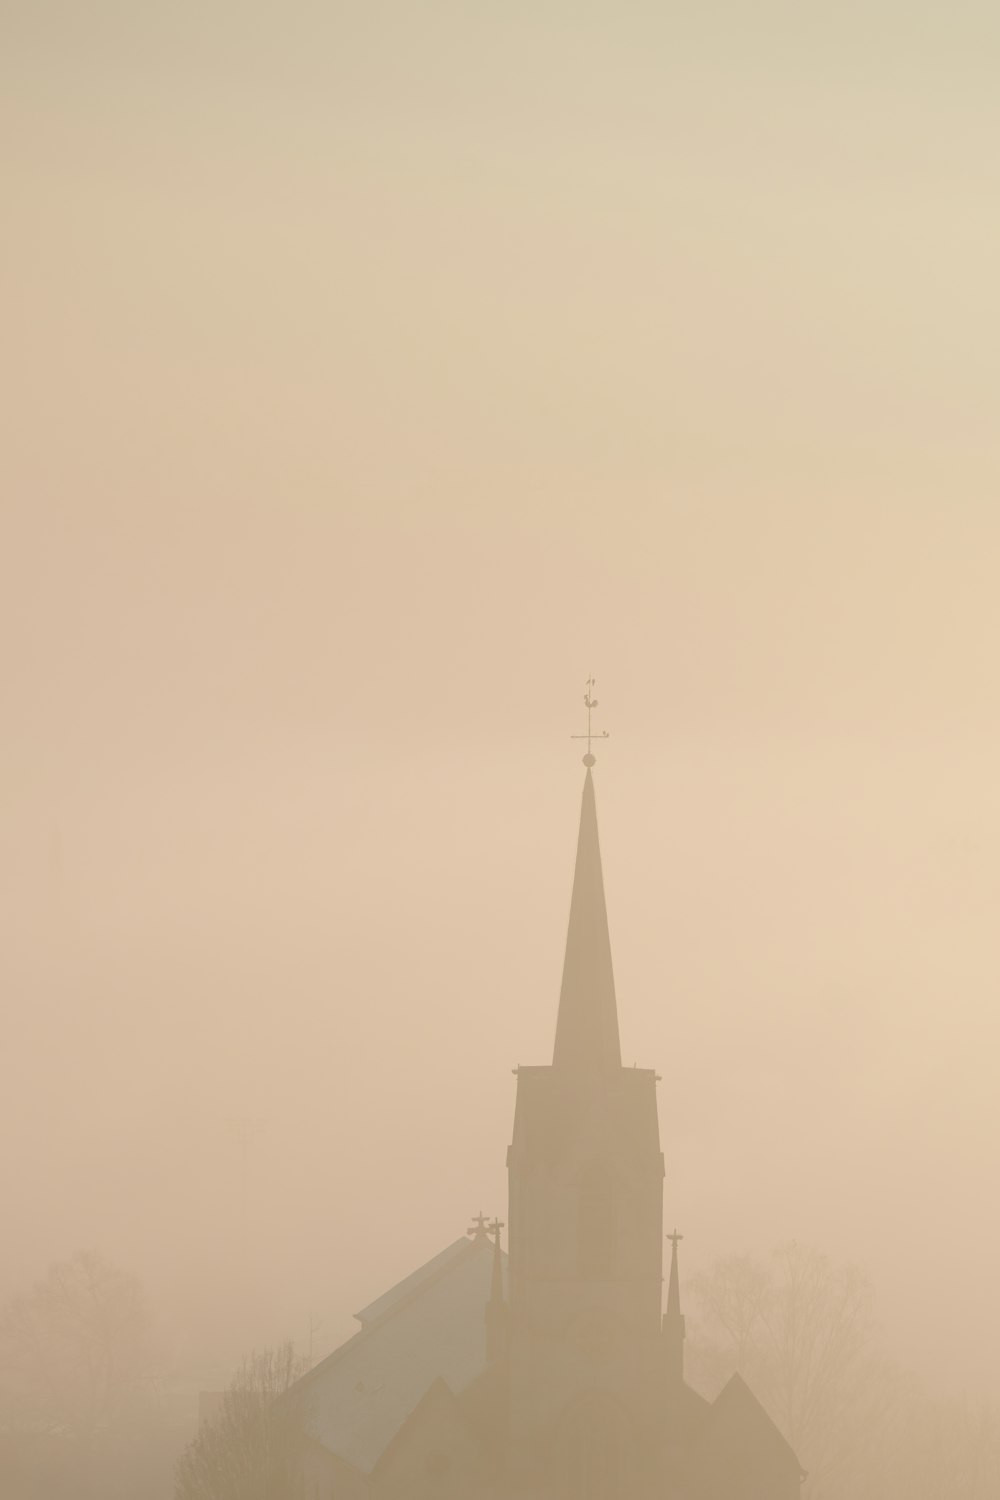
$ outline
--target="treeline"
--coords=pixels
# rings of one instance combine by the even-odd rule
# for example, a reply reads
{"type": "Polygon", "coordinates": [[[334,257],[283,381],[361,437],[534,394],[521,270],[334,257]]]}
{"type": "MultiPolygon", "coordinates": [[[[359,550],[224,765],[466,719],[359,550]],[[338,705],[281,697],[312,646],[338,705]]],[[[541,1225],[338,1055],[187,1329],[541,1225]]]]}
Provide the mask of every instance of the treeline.
{"type": "Polygon", "coordinates": [[[872,1289],[866,1273],[856,1266],[838,1264],[814,1249],[789,1243],[765,1258],[746,1255],[727,1257],[690,1282],[687,1379],[710,1397],[735,1370],[742,1374],[798,1454],[809,1475],[803,1490],[804,1500],[996,1500],[1000,1495],[1000,1419],[995,1409],[980,1401],[947,1399],[925,1389],[917,1379],[889,1359],[879,1347],[872,1289]]]}
{"type": "MultiPolygon", "coordinates": [[[[294,1406],[284,1397],[304,1368],[290,1344],[247,1357],[228,1389],[216,1419],[196,1432],[170,1421],[163,1402],[163,1365],[145,1298],[135,1278],[91,1252],[52,1266],[42,1279],[0,1311],[0,1495],[6,1500],[283,1500],[296,1495],[294,1406]]],[[[880,1350],[871,1283],[860,1268],[836,1263],[814,1249],[790,1243],[765,1256],[727,1256],[687,1283],[687,1380],[711,1399],[735,1371],[743,1375],[809,1471],[802,1500],[996,1500],[1000,1493],[1000,1416],[983,1401],[947,1399],[927,1389],[880,1350]]]]}

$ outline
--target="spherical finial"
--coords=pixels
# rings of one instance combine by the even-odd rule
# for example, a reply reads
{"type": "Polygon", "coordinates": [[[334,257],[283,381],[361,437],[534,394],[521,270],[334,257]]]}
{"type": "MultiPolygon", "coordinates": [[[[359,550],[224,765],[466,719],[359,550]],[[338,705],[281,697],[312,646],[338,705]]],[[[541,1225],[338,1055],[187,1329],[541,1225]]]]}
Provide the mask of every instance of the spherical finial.
{"type": "Polygon", "coordinates": [[[583,763],[588,769],[596,764],[596,758],[593,754],[589,753],[582,758],[583,763]]]}

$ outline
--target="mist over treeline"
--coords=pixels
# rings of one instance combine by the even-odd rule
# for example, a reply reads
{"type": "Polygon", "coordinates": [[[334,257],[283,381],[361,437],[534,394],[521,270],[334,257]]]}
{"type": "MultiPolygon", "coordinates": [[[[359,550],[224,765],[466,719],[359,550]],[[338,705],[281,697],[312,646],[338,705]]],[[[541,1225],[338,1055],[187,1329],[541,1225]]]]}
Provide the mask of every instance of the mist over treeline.
{"type": "MultiPolygon", "coordinates": [[[[217,1390],[198,1388],[213,1366],[178,1360],[138,1278],[93,1252],[79,1252],[47,1273],[0,1310],[0,1482],[9,1500],[105,1500],[141,1496],[156,1500],[304,1500],[309,1492],[296,1467],[295,1425],[280,1402],[314,1363],[315,1352],[288,1340],[246,1353],[217,1390]]],[[[977,1391],[951,1396],[930,1388],[891,1356],[878,1323],[876,1295],[863,1268],[836,1262],[814,1248],[790,1243],[765,1256],[729,1254],[690,1280],[687,1292],[689,1315],[688,1380],[711,1399],[735,1370],[752,1383],[807,1466],[803,1500],[946,1500],[990,1500],[1000,1481],[1000,1412],[977,1391]]]]}

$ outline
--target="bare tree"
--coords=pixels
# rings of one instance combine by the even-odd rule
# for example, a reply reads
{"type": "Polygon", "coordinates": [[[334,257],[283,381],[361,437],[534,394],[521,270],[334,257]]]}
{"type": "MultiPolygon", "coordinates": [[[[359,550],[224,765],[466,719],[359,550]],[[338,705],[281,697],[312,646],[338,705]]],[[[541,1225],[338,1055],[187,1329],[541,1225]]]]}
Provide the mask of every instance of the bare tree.
{"type": "Polygon", "coordinates": [[[292,1386],[305,1371],[306,1362],[297,1356],[291,1343],[248,1356],[225,1395],[218,1416],[205,1423],[178,1463],[175,1500],[297,1500],[302,1493],[298,1459],[299,1432],[292,1386]]]}
{"type": "Polygon", "coordinates": [[[29,1293],[14,1298],[0,1313],[0,1402],[6,1427],[61,1435],[86,1442],[115,1423],[142,1395],[153,1364],[150,1322],[138,1280],[93,1252],[81,1251],[65,1262],[55,1263],[29,1293]]]}
{"type": "Polygon", "coordinates": [[[743,1374],[813,1476],[812,1493],[819,1496],[832,1484],[838,1494],[875,1439],[898,1390],[895,1370],[874,1360],[870,1348],[874,1327],[869,1279],[858,1267],[834,1264],[818,1251],[794,1243],[778,1247],[767,1262],[744,1256],[727,1258],[693,1281],[692,1291],[699,1318],[699,1337],[692,1338],[693,1372],[712,1384],[735,1370],[743,1374]]]}

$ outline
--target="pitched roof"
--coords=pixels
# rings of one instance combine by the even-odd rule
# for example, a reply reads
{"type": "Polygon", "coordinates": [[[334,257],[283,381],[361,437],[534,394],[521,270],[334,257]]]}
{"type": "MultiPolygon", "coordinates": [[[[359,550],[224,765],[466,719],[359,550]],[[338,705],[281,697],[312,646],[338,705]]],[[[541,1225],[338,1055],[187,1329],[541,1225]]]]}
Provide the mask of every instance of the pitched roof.
{"type": "Polygon", "coordinates": [[[803,1472],[797,1456],[782,1433],[739,1372],[733,1374],[712,1405],[705,1431],[709,1442],[720,1457],[737,1449],[745,1449],[750,1443],[759,1456],[767,1454],[775,1464],[803,1472]]]}
{"type": "Polygon", "coordinates": [[[456,1241],[359,1312],[361,1330],[306,1375],[296,1389],[303,1404],[303,1422],[310,1436],[359,1470],[370,1473],[393,1438],[438,1377],[458,1396],[486,1367],[485,1313],[490,1291],[494,1247],[486,1237],[456,1241]]]}

